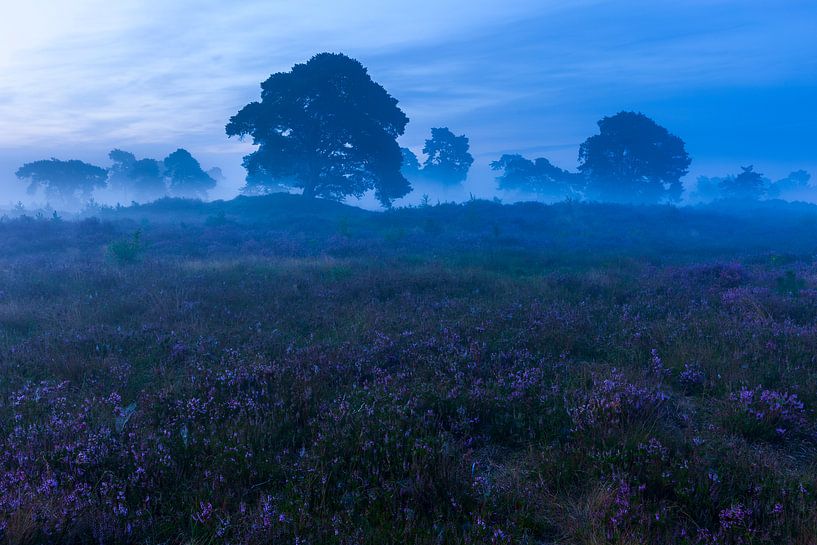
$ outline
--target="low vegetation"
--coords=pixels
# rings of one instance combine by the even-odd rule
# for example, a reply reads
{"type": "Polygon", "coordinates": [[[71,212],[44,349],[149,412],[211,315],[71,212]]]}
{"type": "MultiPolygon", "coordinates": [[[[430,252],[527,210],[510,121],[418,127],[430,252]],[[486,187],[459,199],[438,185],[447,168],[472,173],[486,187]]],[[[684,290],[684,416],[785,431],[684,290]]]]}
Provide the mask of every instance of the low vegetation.
{"type": "Polygon", "coordinates": [[[695,210],[568,203],[504,205],[482,201],[375,213],[287,194],[211,203],[171,200],[101,213],[76,222],[24,216],[0,221],[0,530],[6,543],[568,543],[805,544],[817,541],[816,409],[817,405],[817,265],[814,261],[817,207],[768,203],[749,210],[695,210]]]}

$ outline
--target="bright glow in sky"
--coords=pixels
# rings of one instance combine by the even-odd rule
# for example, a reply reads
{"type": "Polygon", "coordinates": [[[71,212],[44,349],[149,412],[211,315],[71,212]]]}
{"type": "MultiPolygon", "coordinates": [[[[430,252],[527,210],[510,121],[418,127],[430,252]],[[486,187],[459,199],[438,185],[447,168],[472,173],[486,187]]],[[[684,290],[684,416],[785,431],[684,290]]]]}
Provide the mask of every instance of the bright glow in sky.
{"type": "Polygon", "coordinates": [[[722,175],[750,162],[773,176],[803,167],[817,174],[817,3],[812,0],[570,0],[420,0],[409,2],[386,0],[236,0],[71,0],[5,0],[0,21],[0,204],[18,198],[24,187],[12,174],[22,162],[46,157],[77,158],[107,166],[106,151],[116,147],[159,158],[180,146],[188,148],[206,167],[221,166],[230,181],[220,196],[230,195],[242,182],[241,157],[250,146],[224,137],[224,123],[245,103],[258,98],[260,81],[321,51],[341,51],[359,59],[399,102],[412,121],[401,143],[418,150],[432,126],[447,126],[470,137],[476,158],[474,188],[486,191],[491,179],[486,164],[506,151],[548,157],[565,168],[575,168],[578,144],[594,132],[597,119],[624,109],[643,111],[684,139],[693,158],[693,174],[722,175]]]}

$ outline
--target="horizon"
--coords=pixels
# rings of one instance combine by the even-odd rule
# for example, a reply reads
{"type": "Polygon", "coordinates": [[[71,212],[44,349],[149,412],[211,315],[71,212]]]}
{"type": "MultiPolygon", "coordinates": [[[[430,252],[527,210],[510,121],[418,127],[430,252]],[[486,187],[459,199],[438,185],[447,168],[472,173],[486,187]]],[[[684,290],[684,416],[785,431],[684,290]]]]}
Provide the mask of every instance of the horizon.
{"type": "Polygon", "coordinates": [[[466,2],[391,4],[357,1],[354,9],[334,9],[316,1],[298,6],[254,1],[227,9],[212,1],[192,9],[192,2],[122,2],[114,6],[91,0],[55,8],[40,0],[12,8],[1,26],[4,44],[0,67],[0,204],[30,199],[13,171],[25,161],[55,157],[108,165],[107,153],[116,147],[158,159],[181,146],[190,150],[206,168],[221,167],[228,181],[212,193],[210,198],[230,198],[244,182],[241,158],[253,147],[224,135],[224,124],[241,106],[259,97],[259,84],[272,73],[286,70],[322,51],[343,52],[361,61],[375,80],[397,99],[411,121],[400,143],[418,153],[432,126],[446,126],[469,137],[476,162],[462,193],[486,198],[497,193],[488,163],[506,152],[547,158],[564,169],[575,170],[578,145],[595,132],[600,118],[627,110],[643,112],[684,140],[693,161],[684,185],[691,186],[698,175],[719,176],[736,173],[748,163],[774,180],[798,169],[817,171],[817,142],[810,133],[817,119],[817,37],[812,30],[817,22],[817,5],[796,0],[769,11],[760,1],[628,3],[627,9],[611,2],[583,1],[564,8],[555,2],[518,2],[511,6],[466,2]],[[175,26],[186,19],[183,32],[175,26]]]}

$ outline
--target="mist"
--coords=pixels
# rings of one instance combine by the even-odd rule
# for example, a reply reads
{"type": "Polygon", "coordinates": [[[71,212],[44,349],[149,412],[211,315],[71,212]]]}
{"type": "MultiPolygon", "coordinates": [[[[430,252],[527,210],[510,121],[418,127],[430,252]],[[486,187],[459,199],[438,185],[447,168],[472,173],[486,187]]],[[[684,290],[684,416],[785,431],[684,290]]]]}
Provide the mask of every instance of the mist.
{"type": "Polygon", "coordinates": [[[0,542],[19,545],[96,544],[603,544],[764,545],[817,543],[817,139],[817,5],[813,1],[707,0],[601,0],[276,2],[33,0],[3,7],[0,46],[0,542]]]}

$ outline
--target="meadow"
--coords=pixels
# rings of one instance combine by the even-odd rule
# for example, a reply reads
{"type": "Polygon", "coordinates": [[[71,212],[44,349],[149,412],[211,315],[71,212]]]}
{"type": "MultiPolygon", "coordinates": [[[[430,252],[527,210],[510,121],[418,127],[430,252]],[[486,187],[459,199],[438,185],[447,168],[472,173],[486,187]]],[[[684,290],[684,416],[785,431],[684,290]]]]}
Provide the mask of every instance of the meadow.
{"type": "Polygon", "coordinates": [[[77,220],[18,214],[0,219],[0,543],[53,543],[548,544],[552,543],[809,544],[817,543],[817,261],[817,206],[768,202],[741,208],[636,207],[579,203],[505,205],[483,201],[374,212],[295,196],[277,195],[211,203],[167,199],[150,205],[90,211],[77,220]]]}

